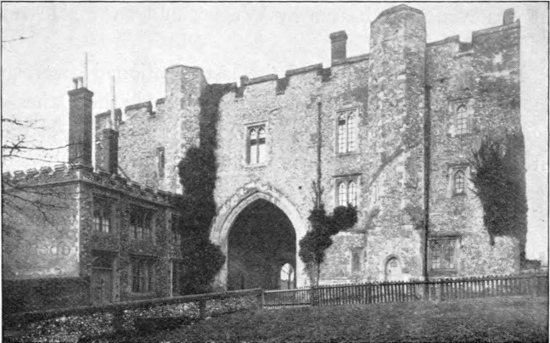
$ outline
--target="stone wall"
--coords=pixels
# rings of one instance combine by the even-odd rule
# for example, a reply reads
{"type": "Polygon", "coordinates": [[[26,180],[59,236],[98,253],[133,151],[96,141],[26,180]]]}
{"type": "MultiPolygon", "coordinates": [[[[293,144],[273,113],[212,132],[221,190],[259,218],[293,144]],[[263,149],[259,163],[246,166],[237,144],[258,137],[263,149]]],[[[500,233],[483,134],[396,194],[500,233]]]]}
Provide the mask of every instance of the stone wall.
{"type": "Polygon", "coordinates": [[[431,86],[431,160],[430,225],[432,236],[458,235],[460,239],[459,267],[456,274],[461,276],[512,273],[519,272],[519,245],[515,238],[497,237],[494,246],[489,244],[489,236],[483,224],[483,212],[473,185],[469,180],[472,171],[469,162],[472,151],[478,148],[482,138],[488,135],[501,135],[508,130],[520,130],[519,94],[519,22],[474,32],[472,44],[463,44],[455,36],[428,46],[428,82],[431,86]],[[471,130],[466,134],[458,134],[456,127],[457,108],[465,105],[470,118],[471,130]],[[452,190],[453,176],[457,170],[465,171],[466,188],[464,194],[454,195],[452,190]]]}
{"type": "MultiPolygon", "coordinates": [[[[216,157],[219,165],[215,197],[218,209],[210,237],[227,253],[227,237],[233,221],[249,199],[265,199],[281,207],[294,225],[297,245],[309,227],[307,217],[313,205],[312,181],[317,177],[317,147],[320,139],[323,200],[329,212],[336,206],[337,185],[342,179],[355,180],[358,185],[358,224],[348,232],[335,237],[322,271],[325,282],[365,280],[381,280],[386,278],[386,262],[396,257],[404,278],[422,276],[423,245],[421,223],[425,183],[424,176],[424,137],[427,94],[431,97],[431,109],[430,221],[432,237],[447,236],[459,237],[459,275],[465,275],[516,272],[519,267],[517,256],[518,244],[514,239],[499,238],[494,246],[488,245],[487,235],[483,227],[481,207],[473,192],[467,189],[463,197],[451,197],[449,179],[461,167],[469,178],[468,156],[485,133],[520,128],[519,105],[519,23],[508,18],[505,25],[474,32],[472,43],[461,43],[457,36],[427,44],[425,20],[421,11],[401,4],[382,12],[371,25],[370,54],[351,57],[345,56],[345,40],[329,69],[319,64],[287,71],[283,79],[272,74],[253,78],[241,77],[241,84],[221,99],[216,157]],[[344,153],[338,152],[337,119],[341,110],[357,109],[357,151],[344,153]],[[247,128],[265,124],[266,136],[266,160],[258,165],[247,162],[247,128]],[[471,119],[471,135],[457,135],[456,107],[463,102],[471,119]],[[361,274],[351,273],[350,252],[354,249],[364,249],[361,274]],[[317,132],[319,113],[321,132],[317,132]]],[[[157,100],[155,112],[149,102],[126,107],[126,119],[120,124],[119,151],[121,172],[129,178],[163,190],[182,193],[177,176],[177,165],[189,147],[199,143],[199,106],[197,101],[206,83],[201,70],[193,67],[175,66],[166,70],[166,98],[157,100]],[[164,177],[159,176],[159,148],[164,148],[165,164],[164,177]]],[[[308,282],[297,255],[298,287],[308,282]]],[[[227,278],[227,264],[218,277],[222,285],[227,278]]]]}

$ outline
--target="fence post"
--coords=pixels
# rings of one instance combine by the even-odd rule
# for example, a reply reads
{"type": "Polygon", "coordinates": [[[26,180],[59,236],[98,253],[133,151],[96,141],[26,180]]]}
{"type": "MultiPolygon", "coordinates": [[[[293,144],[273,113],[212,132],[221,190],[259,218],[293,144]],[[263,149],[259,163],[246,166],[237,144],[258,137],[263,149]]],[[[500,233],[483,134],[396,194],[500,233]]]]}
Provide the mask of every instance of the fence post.
{"type": "Polygon", "coordinates": [[[440,280],[439,287],[439,291],[440,299],[438,300],[443,301],[445,300],[444,291],[444,280],[440,280]]]}
{"type": "Polygon", "coordinates": [[[204,319],[205,316],[206,300],[202,299],[200,300],[199,301],[199,317],[200,319],[204,319]]]}
{"type": "Polygon", "coordinates": [[[112,312],[113,318],[112,318],[114,330],[116,333],[120,333],[124,331],[123,325],[124,323],[124,311],[121,307],[120,309],[115,309],[113,313],[112,312]]]}
{"type": "Polygon", "coordinates": [[[264,293],[265,294],[263,289],[261,289],[261,292],[258,297],[259,307],[260,309],[264,307],[265,301],[265,297],[264,293]]]}

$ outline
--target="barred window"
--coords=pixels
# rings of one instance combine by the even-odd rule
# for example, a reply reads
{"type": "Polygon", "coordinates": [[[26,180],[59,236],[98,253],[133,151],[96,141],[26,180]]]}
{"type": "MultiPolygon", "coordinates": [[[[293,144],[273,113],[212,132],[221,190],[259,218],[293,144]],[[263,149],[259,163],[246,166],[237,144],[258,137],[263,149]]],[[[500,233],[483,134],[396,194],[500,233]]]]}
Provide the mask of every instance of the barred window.
{"type": "Polygon", "coordinates": [[[470,119],[465,105],[460,105],[457,109],[456,125],[455,126],[456,134],[458,135],[470,133],[470,119]]]}
{"type": "Polygon", "coordinates": [[[132,286],[132,292],[137,293],[147,293],[153,291],[153,282],[154,264],[154,260],[149,258],[134,258],[131,262],[132,286]]]}
{"type": "Polygon", "coordinates": [[[130,215],[130,234],[133,239],[148,239],[152,238],[153,234],[153,214],[151,211],[144,209],[140,207],[135,206],[131,208],[130,215]]]}
{"type": "Polygon", "coordinates": [[[248,128],[247,149],[247,164],[260,164],[266,162],[266,139],[265,124],[260,125],[248,128]]]}
{"type": "Polygon", "coordinates": [[[464,194],[465,192],[465,185],[464,181],[465,179],[464,175],[464,171],[460,170],[454,174],[453,186],[454,184],[454,194],[457,195],[464,194]]]}
{"type": "Polygon", "coordinates": [[[95,231],[109,233],[111,232],[111,225],[112,217],[111,205],[108,201],[95,198],[93,205],[93,226],[95,231]]]}
{"type": "Polygon", "coordinates": [[[340,112],[338,116],[337,127],[337,151],[341,154],[346,153],[353,152],[357,150],[357,124],[358,120],[357,115],[358,109],[352,109],[340,112]]]}

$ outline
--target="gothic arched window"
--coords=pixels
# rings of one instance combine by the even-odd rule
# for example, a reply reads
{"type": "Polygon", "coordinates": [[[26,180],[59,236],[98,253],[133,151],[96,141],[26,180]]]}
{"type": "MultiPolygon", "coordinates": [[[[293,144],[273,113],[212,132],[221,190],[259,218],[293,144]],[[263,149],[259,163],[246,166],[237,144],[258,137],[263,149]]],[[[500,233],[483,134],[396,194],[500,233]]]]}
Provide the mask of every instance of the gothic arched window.
{"type": "Polygon", "coordinates": [[[247,135],[247,164],[260,164],[265,162],[266,158],[266,140],[265,125],[261,125],[248,128],[247,135]]]}
{"type": "Polygon", "coordinates": [[[342,182],[339,184],[338,191],[338,205],[341,206],[347,206],[347,187],[346,182],[342,182]]]}

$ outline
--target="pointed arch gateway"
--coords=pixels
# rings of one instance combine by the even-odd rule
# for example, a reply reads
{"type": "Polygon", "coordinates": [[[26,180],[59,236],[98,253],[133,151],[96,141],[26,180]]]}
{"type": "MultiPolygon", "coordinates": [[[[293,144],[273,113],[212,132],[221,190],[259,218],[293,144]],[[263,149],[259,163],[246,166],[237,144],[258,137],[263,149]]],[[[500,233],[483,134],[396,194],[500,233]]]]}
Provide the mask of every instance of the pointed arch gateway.
{"type": "Polygon", "coordinates": [[[307,279],[302,262],[298,256],[298,243],[307,230],[307,222],[293,203],[282,193],[269,185],[261,184],[251,184],[237,190],[220,208],[213,224],[210,237],[213,242],[219,245],[226,256],[226,261],[215,282],[216,289],[221,290],[261,287],[277,288],[281,267],[287,263],[291,264],[295,271],[297,287],[304,286],[307,279]],[[287,237],[281,241],[268,242],[278,236],[287,237]],[[261,238],[251,242],[246,242],[250,237],[261,238]],[[278,231],[283,234],[277,236],[278,231]],[[266,260],[265,264],[260,262],[266,260]]]}

